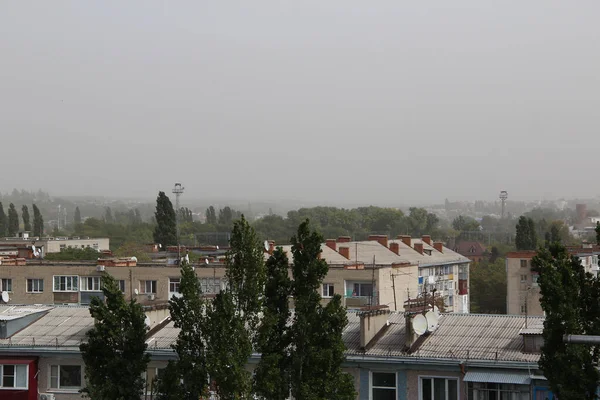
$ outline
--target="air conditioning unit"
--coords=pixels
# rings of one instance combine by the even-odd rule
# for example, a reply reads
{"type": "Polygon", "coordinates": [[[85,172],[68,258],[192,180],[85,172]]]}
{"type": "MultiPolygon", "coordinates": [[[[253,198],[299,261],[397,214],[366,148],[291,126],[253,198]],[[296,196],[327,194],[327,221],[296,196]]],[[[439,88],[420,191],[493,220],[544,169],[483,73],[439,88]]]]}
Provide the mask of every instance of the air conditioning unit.
{"type": "Polygon", "coordinates": [[[55,400],[55,395],[51,393],[40,393],[39,396],[39,400],[55,400]]]}
{"type": "Polygon", "coordinates": [[[97,265],[96,270],[96,271],[100,272],[104,272],[105,270],[105,265],[97,265]]]}
{"type": "Polygon", "coordinates": [[[151,293],[152,294],[148,294],[148,300],[155,300],[155,294],[151,293]]]}

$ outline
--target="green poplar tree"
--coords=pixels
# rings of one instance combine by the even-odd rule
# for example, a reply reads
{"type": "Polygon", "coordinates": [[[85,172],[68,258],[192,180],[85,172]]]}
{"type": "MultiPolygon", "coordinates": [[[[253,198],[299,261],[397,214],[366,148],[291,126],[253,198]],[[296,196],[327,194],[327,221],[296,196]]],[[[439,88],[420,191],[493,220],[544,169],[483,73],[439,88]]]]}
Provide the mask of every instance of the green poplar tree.
{"type": "Polygon", "coordinates": [[[145,316],[142,306],[133,299],[127,303],[116,281],[113,277],[107,274],[102,277],[102,290],[106,300],[101,300],[97,297],[92,298],[90,306],[90,314],[95,319],[94,327],[86,333],[87,341],[80,345],[80,349],[85,366],[85,374],[86,386],[81,392],[94,400],[111,400],[115,399],[130,400],[137,400],[143,397],[145,386],[142,374],[146,371],[150,356],[146,351],[147,345],[145,341],[148,328],[145,323],[145,316]]]}
{"type": "Polygon", "coordinates": [[[298,400],[350,400],[355,398],[353,379],[349,374],[342,372],[341,365],[344,360],[345,347],[342,338],[342,333],[347,323],[346,311],[342,304],[340,295],[336,294],[324,308],[321,304],[320,287],[328,269],[326,261],[320,258],[323,237],[311,229],[307,219],[299,226],[297,235],[291,238],[293,258],[292,271],[294,280],[293,289],[295,312],[291,335],[292,339],[291,351],[291,395],[298,400]]]}
{"type": "Polygon", "coordinates": [[[29,212],[27,205],[22,205],[22,217],[24,225],[24,231],[26,231],[30,232],[32,228],[30,221],[30,217],[29,212]]]}
{"type": "Polygon", "coordinates": [[[265,268],[262,246],[255,232],[243,215],[234,225],[230,241],[230,248],[226,259],[228,288],[217,295],[208,312],[207,356],[209,364],[209,374],[216,384],[216,389],[221,399],[232,399],[247,398],[251,392],[251,376],[245,367],[251,355],[262,305],[261,301],[265,279],[265,268]]]}
{"type": "MultiPolygon", "coordinates": [[[[35,203],[32,207],[33,209],[33,213],[34,217],[33,224],[34,222],[33,229],[33,235],[37,237],[42,237],[44,232],[44,221],[42,216],[41,213],[35,203]]],[[[0,215],[0,220],[1,218],[1,213],[0,215]]],[[[0,207],[1,209],[1,205],[0,203],[0,207]]]]}
{"type": "Polygon", "coordinates": [[[161,244],[164,250],[168,246],[173,245],[177,245],[177,237],[176,214],[170,199],[166,196],[164,192],[160,191],[156,201],[156,206],[155,217],[157,224],[155,228],[153,236],[155,243],[161,244]]]}
{"type": "Polygon", "coordinates": [[[289,352],[290,340],[290,331],[288,324],[290,315],[289,298],[291,294],[292,284],[288,274],[289,260],[281,248],[277,248],[266,263],[267,277],[265,287],[265,301],[263,307],[263,316],[258,330],[257,345],[257,351],[262,355],[255,372],[254,392],[262,398],[272,400],[285,400],[289,398],[290,390],[290,356],[289,352]]]}
{"type": "Polygon", "coordinates": [[[4,237],[7,235],[8,229],[8,220],[3,208],[1,201],[0,203],[0,237],[4,237]]]}
{"type": "Polygon", "coordinates": [[[13,237],[16,236],[19,230],[19,219],[18,214],[15,207],[13,203],[10,203],[8,213],[8,229],[7,231],[9,236],[13,237]]]}
{"type": "Polygon", "coordinates": [[[518,250],[535,250],[537,243],[537,236],[535,230],[535,225],[533,220],[524,216],[521,216],[518,221],[516,228],[516,233],[515,244],[518,250]]]}
{"type": "Polygon", "coordinates": [[[597,222],[595,229],[596,235],[596,241],[599,246],[600,244],[600,222],[597,222]]]}
{"type": "Polygon", "coordinates": [[[173,296],[169,301],[170,314],[175,327],[180,329],[176,342],[173,347],[178,357],[177,361],[170,361],[163,377],[158,384],[158,400],[196,400],[207,394],[208,388],[208,378],[206,354],[206,348],[203,336],[206,332],[206,325],[205,304],[201,294],[200,284],[192,266],[185,262],[181,265],[180,297],[173,296]]]}
{"type": "Polygon", "coordinates": [[[600,281],[585,271],[578,258],[570,256],[564,246],[554,241],[547,249],[540,249],[532,261],[533,269],[539,273],[538,283],[540,288],[541,297],[540,302],[545,315],[543,335],[544,343],[542,347],[539,364],[554,394],[561,400],[589,400],[596,399],[596,392],[600,379],[600,373],[597,368],[600,355],[600,346],[564,343],[563,336],[567,334],[579,334],[596,335],[600,334],[600,281]]]}
{"type": "Polygon", "coordinates": [[[79,207],[77,206],[74,213],[74,224],[76,227],[80,225],[81,225],[82,221],[81,214],[79,207]]]}

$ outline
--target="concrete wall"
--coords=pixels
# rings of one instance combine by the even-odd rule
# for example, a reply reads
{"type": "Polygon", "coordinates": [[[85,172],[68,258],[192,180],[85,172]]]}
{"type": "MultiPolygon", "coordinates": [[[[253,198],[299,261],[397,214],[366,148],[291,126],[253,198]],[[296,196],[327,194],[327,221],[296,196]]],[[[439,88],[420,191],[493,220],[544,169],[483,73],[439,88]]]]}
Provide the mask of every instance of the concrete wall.
{"type": "Polygon", "coordinates": [[[528,315],[535,316],[543,316],[544,314],[539,301],[540,297],[539,287],[537,287],[533,281],[533,275],[531,271],[531,255],[524,254],[520,257],[506,257],[507,284],[507,314],[512,315],[525,315],[526,312],[522,310],[521,306],[526,306],[528,315]],[[522,268],[521,263],[522,260],[526,262],[526,266],[522,268]],[[522,276],[526,278],[522,282],[522,276]]]}
{"type": "Polygon", "coordinates": [[[79,239],[57,240],[44,240],[36,241],[36,245],[38,243],[44,247],[45,253],[55,253],[60,252],[61,245],[68,247],[77,248],[85,248],[87,247],[96,248],[101,251],[110,249],[109,244],[109,238],[92,238],[90,239],[79,239]]]}

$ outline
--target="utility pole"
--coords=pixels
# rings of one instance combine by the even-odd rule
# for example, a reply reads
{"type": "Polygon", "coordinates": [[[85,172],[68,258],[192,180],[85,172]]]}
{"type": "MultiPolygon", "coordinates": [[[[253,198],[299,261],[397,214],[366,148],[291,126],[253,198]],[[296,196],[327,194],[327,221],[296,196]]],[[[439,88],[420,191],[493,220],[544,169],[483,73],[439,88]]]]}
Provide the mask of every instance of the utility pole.
{"type": "Polygon", "coordinates": [[[396,291],[395,288],[395,276],[392,272],[391,274],[392,281],[393,293],[394,301],[395,311],[397,311],[396,291]]]}
{"type": "Polygon", "coordinates": [[[180,214],[179,197],[184,192],[184,187],[180,183],[176,183],[172,191],[176,197],[176,205],[175,209],[176,215],[176,227],[178,255],[178,266],[181,260],[180,241],[179,214],[180,214]]]}

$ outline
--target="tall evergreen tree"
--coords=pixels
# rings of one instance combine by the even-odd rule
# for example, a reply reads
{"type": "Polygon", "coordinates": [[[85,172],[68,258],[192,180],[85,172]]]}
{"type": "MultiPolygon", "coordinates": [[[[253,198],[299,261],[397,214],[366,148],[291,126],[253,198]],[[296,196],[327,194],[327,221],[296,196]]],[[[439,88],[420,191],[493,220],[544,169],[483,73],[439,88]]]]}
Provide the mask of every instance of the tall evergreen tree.
{"type": "Polygon", "coordinates": [[[170,361],[163,377],[158,384],[158,400],[196,400],[206,395],[208,390],[208,378],[206,354],[206,347],[204,341],[204,335],[206,331],[206,324],[205,305],[201,293],[200,284],[192,266],[186,262],[181,265],[180,297],[172,297],[169,301],[170,314],[176,328],[180,329],[176,342],[173,347],[178,357],[177,361],[170,361]]]}
{"type": "Polygon", "coordinates": [[[208,311],[207,357],[209,365],[209,374],[214,381],[220,398],[225,399],[234,399],[247,398],[251,392],[251,377],[245,366],[252,353],[256,330],[262,305],[261,301],[265,279],[265,268],[262,248],[255,231],[243,216],[234,225],[230,241],[230,249],[226,258],[228,289],[218,294],[208,311]]]}
{"type": "Polygon", "coordinates": [[[90,306],[90,314],[95,320],[93,328],[86,333],[87,341],[81,344],[80,348],[85,366],[85,375],[87,386],[81,391],[93,400],[111,400],[115,399],[132,400],[137,400],[143,397],[145,384],[142,375],[146,370],[150,357],[147,351],[146,336],[148,329],[145,323],[145,316],[142,306],[134,300],[127,302],[116,281],[113,277],[107,274],[102,277],[102,290],[105,297],[105,301],[93,296],[90,306]]]}
{"type": "Polygon", "coordinates": [[[4,237],[7,235],[8,231],[8,220],[3,208],[1,201],[0,203],[0,237],[4,237]]]}
{"type": "Polygon", "coordinates": [[[294,280],[293,291],[295,306],[295,313],[292,330],[291,377],[291,395],[298,400],[314,399],[343,400],[350,400],[355,398],[353,381],[350,375],[342,372],[341,365],[344,360],[345,347],[342,338],[342,332],[347,324],[346,312],[341,302],[341,297],[336,294],[326,306],[322,307],[319,289],[328,270],[327,262],[320,258],[323,237],[310,229],[308,219],[299,226],[297,235],[291,238],[293,258],[292,272],[294,280]]]}
{"type": "MultiPolygon", "coordinates": [[[[34,217],[33,224],[33,235],[37,237],[42,237],[44,233],[44,221],[41,213],[36,204],[33,204],[32,209],[33,207],[33,213],[34,217]]],[[[1,205],[0,203],[0,207],[1,209],[1,205]]],[[[1,220],[1,216],[0,214],[0,218],[1,220]]]]}
{"type": "Polygon", "coordinates": [[[74,213],[74,223],[75,227],[76,227],[82,224],[81,212],[80,211],[79,207],[77,206],[74,213]]]}
{"type": "Polygon", "coordinates": [[[597,398],[595,394],[600,380],[600,373],[596,366],[600,358],[600,346],[596,345],[591,346],[565,343],[562,338],[566,334],[579,334],[596,335],[600,334],[600,281],[585,271],[578,258],[570,256],[563,245],[554,241],[547,249],[540,249],[532,261],[533,269],[539,273],[538,282],[541,294],[540,304],[545,313],[543,336],[544,341],[539,364],[554,394],[561,400],[591,400],[597,398]]]}
{"type": "Polygon", "coordinates": [[[515,243],[518,250],[535,250],[537,243],[537,236],[535,230],[535,225],[533,220],[524,216],[521,216],[518,221],[516,228],[516,234],[515,243]]]}
{"type": "Polygon", "coordinates": [[[114,221],[114,219],[111,208],[106,206],[104,219],[106,223],[113,223],[114,221]]]}
{"type": "Polygon", "coordinates": [[[285,400],[289,398],[290,390],[290,356],[289,352],[290,340],[290,333],[288,325],[290,315],[289,302],[292,286],[288,273],[289,261],[285,253],[281,248],[277,248],[266,263],[267,277],[265,288],[265,301],[263,307],[263,316],[258,330],[257,345],[257,350],[261,355],[261,359],[255,371],[255,377],[254,392],[262,398],[273,400],[285,400]]]}
{"type": "Polygon", "coordinates": [[[599,246],[600,244],[600,222],[597,222],[595,230],[596,234],[596,241],[599,246]]]}
{"type": "Polygon", "coordinates": [[[18,214],[15,207],[13,203],[10,203],[8,213],[8,236],[12,237],[16,236],[19,230],[19,219],[18,214]]]}
{"type": "Polygon", "coordinates": [[[160,191],[157,198],[156,205],[155,217],[157,224],[155,228],[153,236],[155,243],[161,244],[163,248],[172,245],[177,245],[177,237],[176,214],[170,199],[166,196],[164,192],[160,191]]]}
{"type": "Polygon", "coordinates": [[[29,212],[27,205],[22,205],[22,217],[24,225],[24,231],[26,231],[30,232],[32,228],[30,221],[30,217],[29,212]]]}

